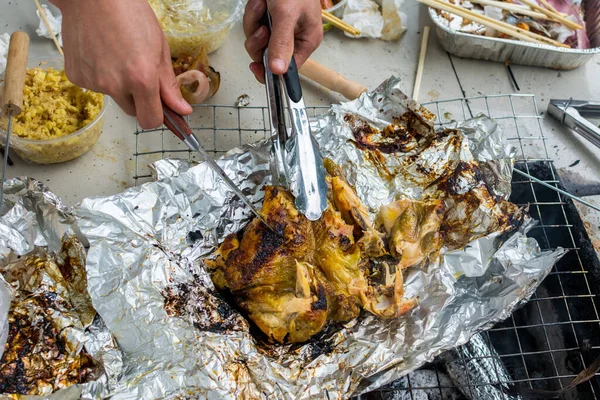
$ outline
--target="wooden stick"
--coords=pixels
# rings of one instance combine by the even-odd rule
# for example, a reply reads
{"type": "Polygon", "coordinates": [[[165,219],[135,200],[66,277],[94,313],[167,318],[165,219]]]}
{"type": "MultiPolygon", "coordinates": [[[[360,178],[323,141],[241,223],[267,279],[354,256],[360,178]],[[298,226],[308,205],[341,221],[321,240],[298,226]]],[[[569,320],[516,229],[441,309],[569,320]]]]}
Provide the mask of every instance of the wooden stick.
{"type": "Polygon", "coordinates": [[[330,13],[322,9],[322,19],[330,23],[337,28],[355,36],[360,35],[361,31],[343,21],[337,17],[330,13]]]}
{"type": "Polygon", "coordinates": [[[583,26],[573,22],[562,16],[561,14],[550,11],[529,0],[520,0],[522,3],[527,5],[533,9],[538,11],[548,16],[553,20],[561,23],[568,28],[576,30],[583,29],[583,26]]]}
{"type": "Polygon", "coordinates": [[[314,81],[327,88],[342,95],[348,99],[353,100],[359,97],[363,93],[367,91],[366,87],[353,81],[349,80],[337,72],[322,65],[309,58],[299,70],[300,74],[309,79],[314,81]]]}
{"type": "Polygon", "coordinates": [[[417,72],[414,88],[413,94],[412,98],[416,101],[419,101],[420,88],[422,80],[424,69],[424,65],[426,57],[430,30],[429,26],[425,26],[424,28],[419,59],[418,63],[417,72]]]}
{"type": "Polygon", "coordinates": [[[516,4],[510,3],[494,0],[470,0],[470,2],[476,4],[492,6],[508,11],[515,12],[513,13],[529,16],[536,19],[551,20],[551,18],[546,15],[542,13],[531,10],[529,7],[516,4]]]}
{"type": "Polygon", "coordinates": [[[455,5],[437,0],[418,0],[418,1],[431,7],[445,11],[479,23],[483,25],[513,37],[519,39],[532,43],[541,44],[547,44],[558,47],[569,48],[571,47],[553,39],[516,27],[505,22],[496,20],[487,16],[478,14],[474,12],[455,5]]]}
{"type": "Polygon", "coordinates": [[[11,35],[7,60],[7,64],[5,74],[5,78],[1,106],[2,111],[5,116],[11,115],[15,116],[21,113],[23,96],[23,91],[26,77],[29,43],[29,37],[26,32],[18,31],[11,35]]]}
{"type": "Polygon", "coordinates": [[[34,0],[35,3],[38,10],[40,14],[40,16],[43,22],[50,33],[57,49],[62,56],[64,56],[64,55],[63,51],[53,30],[48,20],[44,11],[39,2],[39,0],[34,0]]]}

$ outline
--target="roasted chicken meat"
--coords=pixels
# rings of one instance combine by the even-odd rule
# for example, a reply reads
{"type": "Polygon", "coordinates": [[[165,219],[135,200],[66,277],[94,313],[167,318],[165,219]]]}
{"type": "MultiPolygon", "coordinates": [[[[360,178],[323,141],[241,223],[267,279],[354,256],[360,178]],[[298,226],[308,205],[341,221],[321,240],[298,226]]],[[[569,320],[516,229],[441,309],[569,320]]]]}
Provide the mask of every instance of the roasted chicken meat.
{"type": "Polygon", "coordinates": [[[304,342],[322,330],[327,323],[348,321],[358,316],[362,308],[385,319],[397,317],[413,309],[417,303],[415,299],[404,299],[401,257],[395,258],[390,256],[384,241],[385,233],[377,231],[368,211],[358,198],[354,190],[342,177],[329,175],[327,179],[329,184],[329,204],[321,219],[315,222],[308,221],[295,207],[292,195],[288,191],[275,187],[266,187],[262,213],[274,232],[255,218],[241,233],[228,236],[217,252],[216,259],[207,263],[217,289],[229,291],[237,304],[269,338],[277,342],[304,342]]]}

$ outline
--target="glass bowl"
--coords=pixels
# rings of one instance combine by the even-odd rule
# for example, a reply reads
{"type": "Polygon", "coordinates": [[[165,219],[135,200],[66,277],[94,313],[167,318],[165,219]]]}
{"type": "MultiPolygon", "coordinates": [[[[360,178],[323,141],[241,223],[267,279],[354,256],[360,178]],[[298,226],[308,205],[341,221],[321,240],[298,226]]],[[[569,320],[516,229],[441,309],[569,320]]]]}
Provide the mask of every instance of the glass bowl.
{"type": "Polygon", "coordinates": [[[247,0],[150,0],[151,5],[159,21],[167,39],[172,57],[177,58],[183,54],[198,56],[204,46],[207,54],[217,50],[225,41],[232,26],[242,18],[247,0]]]}
{"type": "MultiPolygon", "coordinates": [[[[15,152],[24,160],[28,162],[42,164],[51,164],[64,162],[72,160],[86,153],[97,141],[101,135],[103,127],[104,118],[104,114],[109,102],[108,96],[103,96],[103,105],[98,115],[87,125],[71,134],[53,139],[43,140],[38,140],[19,137],[12,134],[10,140],[10,150],[15,152]]],[[[53,68],[59,70],[64,70],[64,59],[59,56],[53,56],[49,57],[39,57],[28,59],[28,68],[53,68]]],[[[6,139],[6,132],[0,128],[0,139],[3,143],[6,139]]],[[[0,83],[4,78],[4,73],[0,77],[0,83]]]]}

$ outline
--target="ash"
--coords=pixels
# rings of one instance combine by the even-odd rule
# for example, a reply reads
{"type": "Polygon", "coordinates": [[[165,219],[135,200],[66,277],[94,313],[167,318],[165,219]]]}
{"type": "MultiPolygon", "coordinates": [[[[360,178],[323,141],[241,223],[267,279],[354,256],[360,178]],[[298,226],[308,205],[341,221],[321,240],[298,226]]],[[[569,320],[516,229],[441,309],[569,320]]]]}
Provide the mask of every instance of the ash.
{"type": "Polygon", "coordinates": [[[183,318],[191,322],[196,329],[203,331],[220,332],[248,330],[248,325],[244,318],[216,293],[212,293],[203,286],[198,277],[191,282],[186,282],[167,287],[163,290],[164,304],[164,308],[169,316],[183,318]]]}

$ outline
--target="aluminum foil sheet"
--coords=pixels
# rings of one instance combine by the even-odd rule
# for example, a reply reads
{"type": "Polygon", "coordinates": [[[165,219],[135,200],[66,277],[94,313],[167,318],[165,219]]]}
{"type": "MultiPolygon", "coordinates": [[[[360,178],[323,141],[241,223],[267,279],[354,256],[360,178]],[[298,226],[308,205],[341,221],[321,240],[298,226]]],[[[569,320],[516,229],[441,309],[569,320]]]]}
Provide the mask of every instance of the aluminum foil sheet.
{"type": "MultiPolygon", "coordinates": [[[[405,278],[406,296],[418,296],[421,304],[410,315],[394,320],[382,320],[366,314],[336,330],[327,330],[303,345],[273,345],[255,338],[255,329],[217,293],[202,263],[228,233],[239,231],[251,216],[204,163],[195,166],[179,160],[162,160],[153,165],[158,180],[110,197],[85,199],[76,210],[78,225],[91,244],[87,259],[88,285],[93,304],[125,354],[124,374],[110,399],[179,398],[199,398],[340,399],[384,385],[412,371],[447,350],[467,342],[473,334],[508,316],[521,301],[528,298],[565,251],[541,252],[537,243],[525,234],[535,223],[527,218],[509,233],[489,232],[458,251],[443,251],[444,256],[423,269],[410,269],[405,278]]],[[[353,123],[359,119],[374,127],[408,124],[423,135],[433,135],[433,115],[400,92],[400,80],[392,78],[375,91],[352,102],[334,106],[329,114],[315,119],[311,125],[324,155],[335,159],[373,212],[398,196],[418,198],[427,194],[414,168],[429,165],[434,176],[439,159],[448,168],[478,159],[492,177],[488,182],[500,198],[505,197],[515,150],[503,142],[496,123],[482,116],[460,125],[453,134],[440,134],[434,146],[418,154],[407,153],[414,162],[405,164],[407,179],[389,179],[381,175],[381,165],[393,168],[401,157],[386,157],[378,166],[360,156],[362,151],[353,143],[353,123]]],[[[263,186],[269,184],[269,140],[229,152],[217,162],[255,204],[260,206],[263,186]]],[[[490,227],[485,216],[495,210],[482,208],[473,217],[473,225],[484,230],[490,227]]],[[[475,190],[467,176],[457,180],[466,191],[475,190]]]]}
{"type": "Polygon", "coordinates": [[[600,8],[600,0],[583,0],[586,27],[591,45],[590,49],[570,49],[532,43],[522,41],[484,36],[461,32],[448,25],[448,21],[439,15],[435,9],[429,8],[429,14],[436,27],[438,38],[443,48],[453,54],[460,57],[481,59],[495,61],[503,63],[507,61],[517,64],[546,67],[561,70],[569,70],[577,68],[587,63],[596,55],[600,53],[600,16],[598,12],[600,8]]]}
{"type": "Polygon", "coordinates": [[[85,248],[77,238],[73,225],[75,220],[59,199],[40,182],[26,178],[16,178],[5,182],[5,193],[8,200],[7,211],[0,219],[0,327],[1,331],[0,396],[18,393],[38,394],[26,398],[63,399],[99,399],[108,395],[110,386],[121,372],[122,357],[112,336],[91,305],[87,290],[85,267],[85,248]]]}

